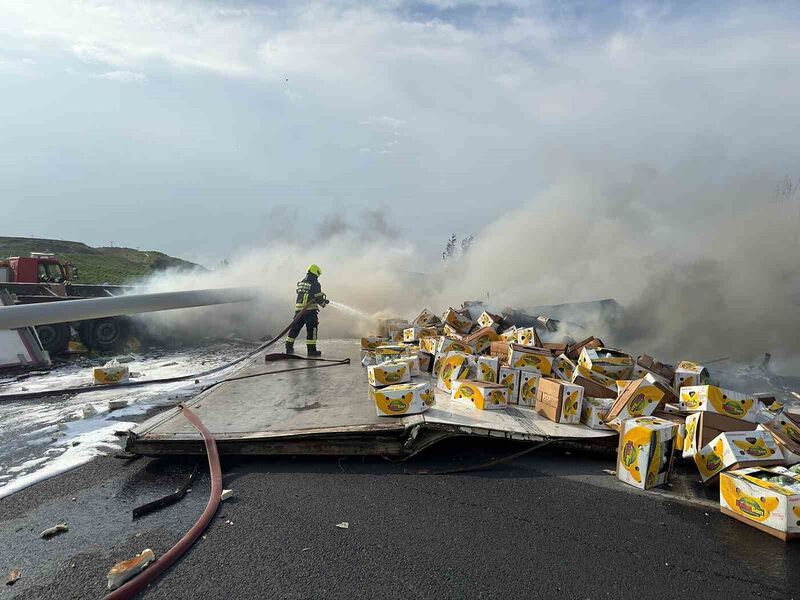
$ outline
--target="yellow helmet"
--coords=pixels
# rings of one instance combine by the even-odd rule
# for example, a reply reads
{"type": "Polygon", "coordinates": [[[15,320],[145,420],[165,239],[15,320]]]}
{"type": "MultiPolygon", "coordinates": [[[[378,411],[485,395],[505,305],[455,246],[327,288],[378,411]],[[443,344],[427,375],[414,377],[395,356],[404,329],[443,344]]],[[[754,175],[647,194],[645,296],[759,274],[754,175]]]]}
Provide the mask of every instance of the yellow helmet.
{"type": "Polygon", "coordinates": [[[320,277],[322,272],[320,267],[319,266],[315,264],[311,264],[308,268],[308,272],[320,277]]]}

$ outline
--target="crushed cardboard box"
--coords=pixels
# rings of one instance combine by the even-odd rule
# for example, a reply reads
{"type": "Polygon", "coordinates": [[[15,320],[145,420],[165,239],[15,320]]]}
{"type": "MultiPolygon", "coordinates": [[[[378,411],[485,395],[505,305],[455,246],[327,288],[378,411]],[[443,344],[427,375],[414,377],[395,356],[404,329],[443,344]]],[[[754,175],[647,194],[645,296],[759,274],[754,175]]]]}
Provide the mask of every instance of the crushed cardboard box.
{"type": "Polygon", "coordinates": [[[409,351],[407,346],[400,344],[395,344],[393,345],[381,345],[375,348],[374,352],[375,356],[376,364],[380,364],[384,362],[396,359],[408,355],[409,351]]]}
{"type": "Polygon", "coordinates": [[[577,365],[572,378],[572,383],[584,387],[586,395],[598,398],[612,398],[616,399],[618,395],[616,381],[601,374],[590,370],[581,364],[577,365]]]}
{"type": "Polygon", "coordinates": [[[508,388],[504,385],[471,380],[462,380],[454,383],[451,396],[454,401],[471,406],[479,410],[491,410],[504,409],[508,404],[508,388]]]}
{"type": "Polygon", "coordinates": [[[702,411],[687,415],[685,419],[686,430],[682,452],[682,458],[692,458],[702,448],[706,446],[721,433],[733,431],[749,431],[757,429],[755,424],[712,412],[702,411]]]}
{"type": "Polygon", "coordinates": [[[765,429],[771,433],[775,442],[780,448],[784,456],[784,464],[791,465],[800,463],[800,420],[793,418],[787,411],[783,411],[771,420],[759,425],[757,429],[765,429]]]}
{"type": "Polygon", "coordinates": [[[576,361],[578,360],[581,352],[584,348],[591,349],[604,347],[603,343],[600,339],[593,336],[591,336],[581,341],[570,345],[566,353],[569,358],[576,361]]]}
{"type": "Polygon", "coordinates": [[[580,386],[552,378],[542,377],[538,382],[535,400],[535,412],[557,423],[578,423],[580,419],[584,389],[580,386]]]}
{"type": "Polygon", "coordinates": [[[671,386],[674,380],[675,369],[671,366],[657,361],[652,357],[648,355],[641,355],[636,358],[633,370],[633,377],[637,378],[641,378],[649,373],[653,375],[664,383],[671,386]]]}
{"type": "Polygon", "coordinates": [[[654,417],[636,417],[623,422],[619,438],[617,465],[617,478],[625,483],[641,489],[647,489],[668,483],[671,471],[674,455],[677,426],[672,422],[654,417]]]}
{"type": "Polygon", "coordinates": [[[658,409],[664,406],[667,401],[675,399],[673,390],[648,373],[644,378],[633,381],[626,385],[606,415],[605,422],[611,428],[619,431],[622,422],[631,418],[651,415],[658,409]]]}
{"type": "Polygon", "coordinates": [[[370,396],[375,404],[377,416],[401,416],[421,413],[435,404],[435,395],[431,384],[427,382],[409,383],[392,385],[379,389],[370,388],[370,396]]]}

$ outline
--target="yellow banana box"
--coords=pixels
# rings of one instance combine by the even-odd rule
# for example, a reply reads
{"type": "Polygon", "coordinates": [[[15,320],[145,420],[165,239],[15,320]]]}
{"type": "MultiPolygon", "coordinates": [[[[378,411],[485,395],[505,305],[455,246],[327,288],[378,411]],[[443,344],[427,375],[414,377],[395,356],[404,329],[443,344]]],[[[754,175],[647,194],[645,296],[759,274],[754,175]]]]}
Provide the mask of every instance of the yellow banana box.
{"type": "Polygon", "coordinates": [[[424,308],[417,317],[413,320],[412,325],[420,328],[424,327],[435,326],[441,323],[440,318],[431,311],[426,308],[424,308]]]}
{"type": "Polygon", "coordinates": [[[535,372],[520,370],[520,380],[516,404],[523,406],[535,407],[536,403],[536,398],[539,382],[541,378],[539,374],[535,372]]]}
{"type": "Polygon", "coordinates": [[[435,396],[433,388],[429,382],[409,383],[393,385],[379,389],[370,388],[370,396],[374,402],[378,416],[402,416],[422,413],[430,407],[435,405],[435,396]]]}
{"type": "Polygon", "coordinates": [[[477,360],[476,380],[492,383],[498,383],[499,365],[499,357],[494,357],[480,356],[477,360]]]}
{"type": "Polygon", "coordinates": [[[419,340],[419,349],[424,352],[427,352],[428,354],[435,355],[438,350],[438,346],[440,342],[443,338],[439,336],[433,337],[424,337],[419,340]]]}
{"type": "Polygon", "coordinates": [[[392,364],[397,363],[407,363],[411,377],[419,376],[421,372],[419,356],[418,354],[403,356],[396,359],[382,363],[382,365],[392,364]]]}
{"type": "Polygon", "coordinates": [[[442,321],[454,329],[458,334],[468,334],[473,326],[473,321],[468,317],[457,312],[453,309],[449,308],[442,317],[442,321]]]}
{"type": "Polygon", "coordinates": [[[518,368],[527,371],[535,372],[542,376],[549,376],[552,371],[552,367],[553,357],[551,352],[543,348],[528,346],[524,346],[517,344],[511,344],[509,355],[509,366],[513,368],[518,368]]]}
{"type": "Polygon", "coordinates": [[[101,366],[93,368],[93,376],[95,383],[106,385],[117,384],[128,380],[129,376],[129,370],[128,365],[120,364],[101,366]]]}
{"type": "Polygon", "coordinates": [[[385,344],[386,342],[385,338],[377,336],[373,336],[369,337],[361,337],[361,349],[365,351],[371,351],[375,350],[379,346],[385,344]]]}
{"type": "Polygon", "coordinates": [[[366,367],[368,366],[377,364],[374,351],[362,351],[362,357],[361,362],[362,366],[366,367]]]}
{"type": "Polygon", "coordinates": [[[462,335],[458,331],[457,329],[448,324],[444,324],[442,328],[443,334],[446,336],[457,339],[462,339],[462,335]]]}
{"type": "Polygon", "coordinates": [[[527,346],[540,346],[541,342],[534,327],[517,328],[516,332],[517,336],[516,343],[527,346]]]}
{"type": "Polygon", "coordinates": [[[440,338],[439,347],[438,345],[437,351],[441,353],[445,353],[452,351],[456,351],[470,354],[474,351],[471,346],[462,340],[445,336],[440,338]]]}
{"type": "Polygon", "coordinates": [[[784,456],[784,464],[791,465],[800,463],[800,420],[793,418],[787,411],[782,411],[771,420],[759,425],[757,429],[763,429],[769,431],[772,435],[774,440],[781,450],[784,456]]]}
{"type": "Polygon", "coordinates": [[[631,418],[652,415],[654,411],[664,406],[667,401],[674,399],[674,394],[670,388],[657,380],[653,376],[648,374],[645,378],[633,381],[624,387],[605,418],[605,423],[613,429],[619,431],[622,422],[631,418]]]}
{"type": "Polygon", "coordinates": [[[410,382],[411,378],[409,365],[406,362],[398,361],[374,365],[367,366],[368,381],[372,386],[379,387],[410,382]]]}
{"type": "Polygon", "coordinates": [[[681,387],[679,404],[681,411],[688,412],[707,411],[725,415],[733,418],[756,423],[758,412],[758,406],[755,399],[745,394],[709,385],[699,385],[695,386],[681,387]]]}
{"type": "Polygon", "coordinates": [[[413,326],[403,330],[403,342],[413,342],[426,337],[434,337],[438,336],[438,330],[434,327],[423,327],[413,326]]]}
{"type": "Polygon", "coordinates": [[[558,378],[567,381],[571,381],[574,372],[577,366],[563,353],[553,359],[551,370],[553,375],[558,378]]]}
{"type": "Polygon", "coordinates": [[[720,475],[720,506],[723,513],[785,541],[800,538],[800,475],[782,467],[766,468],[754,467],[728,471],[720,475]]]}
{"type": "Polygon", "coordinates": [[[686,428],[682,450],[682,457],[691,458],[702,448],[706,446],[721,433],[732,431],[750,431],[756,429],[756,424],[716,413],[703,411],[692,413],[686,416],[685,421],[686,428]]]}
{"type": "Polygon", "coordinates": [[[477,322],[481,328],[487,327],[491,327],[497,331],[501,325],[502,321],[502,317],[485,311],[478,317],[477,322]]]}
{"type": "Polygon", "coordinates": [[[675,377],[673,387],[678,390],[685,386],[699,386],[707,383],[709,375],[708,370],[703,366],[690,361],[681,361],[675,369],[675,377]]]}
{"type": "Polygon", "coordinates": [[[439,373],[436,386],[441,390],[450,393],[452,389],[453,382],[461,379],[465,379],[469,377],[470,369],[475,362],[471,355],[465,353],[452,351],[448,353],[440,362],[439,373]]]}
{"type": "Polygon", "coordinates": [[[511,343],[517,343],[517,329],[514,325],[512,327],[499,334],[500,340],[511,343]]]}
{"type": "Polygon", "coordinates": [[[581,411],[580,422],[585,425],[593,429],[610,430],[611,428],[602,421],[615,401],[609,398],[596,398],[584,396],[581,411]]]}
{"type": "Polygon", "coordinates": [[[483,353],[489,349],[492,342],[498,341],[499,337],[495,330],[489,327],[485,327],[478,330],[464,338],[464,343],[470,346],[473,352],[479,354],[483,353]]]}
{"type": "Polygon", "coordinates": [[[409,350],[408,347],[401,344],[396,344],[394,345],[383,345],[376,347],[374,351],[376,362],[376,364],[380,364],[384,362],[396,359],[409,354],[409,350]]]}
{"type": "MultiPolygon", "coordinates": [[[[555,379],[543,377],[538,381],[535,399],[535,412],[557,423],[578,423],[580,419],[584,390],[581,386],[555,379]]],[[[525,378],[525,372],[521,376],[525,378]]],[[[521,394],[524,389],[523,383],[521,394]]]]}
{"type": "Polygon", "coordinates": [[[432,354],[420,351],[418,354],[420,371],[423,372],[431,373],[434,357],[432,354]]]}
{"type": "Polygon", "coordinates": [[[743,467],[764,466],[773,466],[783,464],[783,455],[768,431],[725,432],[720,434],[704,447],[697,451],[693,458],[704,483],[714,482],[721,471],[743,467]]]}
{"type": "Polygon", "coordinates": [[[677,425],[669,421],[654,417],[636,417],[623,422],[619,438],[617,461],[617,479],[640,489],[647,489],[668,483],[671,471],[674,454],[677,425]]]}
{"type": "Polygon", "coordinates": [[[469,405],[479,410],[490,410],[505,409],[508,404],[508,389],[505,385],[471,380],[461,380],[454,383],[451,395],[452,400],[459,403],[469,405]]]}
{"type": "Polygon", "coordinates": [[[579,385],[584,388],[585,394],[592,397],[613,398],[618,398],[617,383],[615,380],[589,369],[583,365],[578,363],[572,377],[572,383],[579,385]]]}
{"type": "Polygon", "coordinates": [[[584,366],[592,371],[599,373],[613,379],[618,380],[630,379],[633,371],[634,359],[629,355],[621,351],[614,349],[601,347],[597,348],[590,348],[584,347],[581,351],[578,360],[578,364],[584,366]]]}
{"type": "Polygon", "coordinates": [[[521,371],[517,369],[513,369],[506,367],[500,367],[498,375],[498,383],[506,386],[509,390],[508,397],[508,404],[518,404],[518,391],[520,383],[520,379],[521,371]]]}

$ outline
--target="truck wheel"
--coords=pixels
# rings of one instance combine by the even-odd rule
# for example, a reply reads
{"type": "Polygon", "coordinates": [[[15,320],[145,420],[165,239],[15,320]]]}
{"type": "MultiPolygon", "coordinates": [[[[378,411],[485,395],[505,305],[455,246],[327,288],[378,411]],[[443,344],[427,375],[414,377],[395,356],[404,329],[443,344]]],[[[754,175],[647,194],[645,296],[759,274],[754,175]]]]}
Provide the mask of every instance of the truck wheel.
{"type": "Polygon", "coordinates": [[[127,319],[117,318],[111,318],[104,318],[91,321],[84,331],[84,335],[88,342],[87,346],[92,350],[100,352],[112,352],[118,350],[129,340],[130,324],[127,319]]]}
{"type": "Polygon", "coordinates": [[[43,349],[52,355],[60,354],[66,352],[71,334],[69,323],[59,323],[57,324],[49,324],[36,326],[36,330],[42,345],[43,349]]]}

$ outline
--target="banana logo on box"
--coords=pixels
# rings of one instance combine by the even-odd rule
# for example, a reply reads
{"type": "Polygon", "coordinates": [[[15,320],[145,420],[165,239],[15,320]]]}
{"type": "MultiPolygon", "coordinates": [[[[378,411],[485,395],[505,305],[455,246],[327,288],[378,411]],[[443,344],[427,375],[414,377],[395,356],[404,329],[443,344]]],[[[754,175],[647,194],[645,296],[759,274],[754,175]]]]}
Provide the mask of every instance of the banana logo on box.
{"type": "Polygon", "coordinates": [[[791,423],[781,419],[780,423],[782,426],[782,430],[785,434],[788,437],[796,443],[800,443],[800,430],[791,423]]]}
{"type": "MultiPolygon", "coordinates": [[[[734,480],[729,477],[722,477],[720,484],[720,488],[721,494],[730,509],[751,519],[758,522],[762,522],[768,519],[773,511],[778,507],[780,503],[778,498],[771,496],[762,496],[758,498],[749,495],[745,493],[737,487],[734,480]]],[[[799,507],[795,507],[796,512],[799,507]]]]}
{"type": "Polygon", "coordinates": [[[479,363],[481,379],[488,382],[494,382],[495,378],[495,372],[492,368],[487,365],[483,363],[479,363]]]}
{"type": "Polygon", "coordinates": [[[685,439],[683,448],[685,451],[689,451],[694,441],[695,434],[697,426],[698,419],[694,418],[686,418],[686,428],[685,439]]]}
{"type": "Polygon", "coordinates": [[[489,392],[488,399],[490,403],[494,405],[505,404],[506,400],[505,396],[502,390],[494,389],[489,392]]]}
{"type": "Polygon", "coordinates": [[[736,418],[743,418],[754,404],[754,398],[736,399],[729,398],[728,394],[723,390],[713,386],[708,386],[708,397],[710,402],[717,412],[736,418]]]}
{"type": "Polygon", "coordinates": [[[745,441],[733,440],[733,444],[741,450],[742,454],[746,454],[756,458],[766,458],[775,454],[775,451],[767,446],[763,438],[747,437],[745,441]]]}
{"type": "Polygon", "coordinates": [[[646,487],[653,487],[656,483],[656,479],[661,467],[662,444],[659,438],[656,435],[656,443],[650,455],[646,480],[646,487]]]}
{"type": "Polygon", "coordinates": [[[383,412],[389,414],[398,414],[405,413],[408,409],[408,407],[413,399],[413,392],[409,392],[403,395],[399,398],[389,398],[384,394],[375,390],[374,395],[375,401],[379,409],[383,412]]]}
{"type": "Polygon", "coordinates": [[[479,391],[471,386],[472,385],[462,383],[459,386],[454,396],[455,399],[467,398],[473,401],[473,402],[477,399],[481,399],[481,395],[479,391]]]}
{"type": "Polygon", "coordinates": [[[628,410],[631,416],[637,417],[642,415],[649,401],[645,394],[639,391],[630,401],[628,405],[628,410]]]}
{"type": "Polygon", "coordinates": [[[523,398],[527,400],[534,400],[535,398],[538,385],[538,377],[530,377],[523,385],[521,391],[523,398]]]}
{"type": "Polygon", "coordinates": [[[575,390],[567,393],[564,400],[563,409],[563,417],[569,418],[577,414],[579,390],[575,390]]]}
{"type": "Polygon", "coordinates": [[[513,386],[515,379],[514,373],[507,373],[499,382],[503,384],[510,388],[513,387],[513,386]]]}
{"type": "Polygon", "coordinates": [[[377,370],[376,371],[377,378],[384,383],[390,383],[388,384],[399,382],[403,377],[408,366],[402,366],[392,371],[381,370],[383,369],[377,370]]]}
{"type": "Polygon", "coordinates": [[[699,408],[702,402],[699,394],[694,390],[686,390],[682,389],[680,400],[684,403],[685,407],[691,410],[699,408]]]}
{"type": "Polygon", "coordinates": [[[426,391],[421,392],[420,398],[428,407],[435,406],[435,393],[431,387],[428,387],[426,391]]]}
{"type": "Polygon", "coordinates": [[[525,366],[534,367],[541,370],[541,366],[542,360],[538,355],[531,354],[522,354],[513,366],[516,367],[523,367],[525,366]]]}
{"type": "Polygon", "coordinates": [[[651,435],[651,431],[644,427],[634,427],[625,434],[622,445],[622,451],[620,461],[622,465],[630,475],[636,483],[641,483],[642,479],[639,464],[639,456],[645,444],[649,442],[651,435]]]}
{"type": "Polygon", "coordinates": [[[722,458],[724,449],[723,441],[721,439],[713,446],[711,450],[704,453],[702,451],[695,454],[694,459],[697,466],[703,476],[707,479],[711,477],[721,469],[723,464],[722,458]]]}

